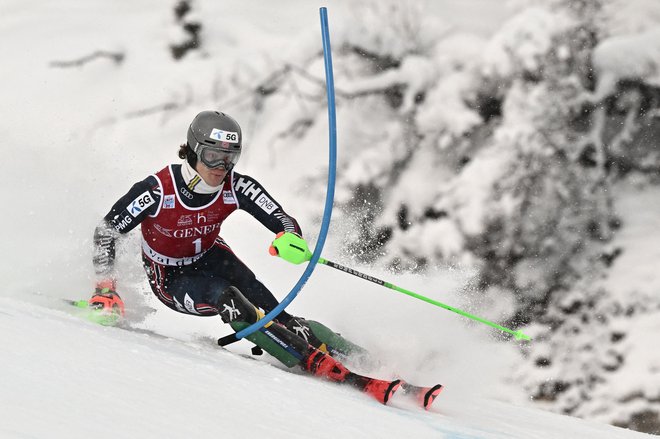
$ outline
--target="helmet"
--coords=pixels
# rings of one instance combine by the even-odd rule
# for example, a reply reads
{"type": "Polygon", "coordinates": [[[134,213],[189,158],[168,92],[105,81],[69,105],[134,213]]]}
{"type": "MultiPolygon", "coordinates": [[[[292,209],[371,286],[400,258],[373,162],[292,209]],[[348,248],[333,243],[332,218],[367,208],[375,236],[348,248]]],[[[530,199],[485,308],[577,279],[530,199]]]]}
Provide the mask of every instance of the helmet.
{"type": "Polygon", "coordinates": [[[209,168],[216,168],[223,167],[228,171],[232,169],[239,159],[242,148],[242,133],[239,124],[231,117],[221,112],[215,111],[204,111],[196,115],[188,129],[187,140],[189,146],[200,160],[209,168]]]}

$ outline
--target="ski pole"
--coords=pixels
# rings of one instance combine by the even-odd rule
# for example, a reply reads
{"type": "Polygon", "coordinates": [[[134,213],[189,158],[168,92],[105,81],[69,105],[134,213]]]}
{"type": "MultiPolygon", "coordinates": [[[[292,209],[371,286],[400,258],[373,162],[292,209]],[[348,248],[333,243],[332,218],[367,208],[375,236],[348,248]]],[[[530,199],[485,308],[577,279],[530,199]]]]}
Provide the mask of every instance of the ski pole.
{"type": "Polygon", "coordinates": [[[531,340],[531,338],[520,330],[515,331],[474,315],[432,299],[402,288],[393,284],[336,263],[319,257],[318,263],[322,264],[346,273],[351,274],[362,279],[372,282],[390,289],[418,299],[453,312],[463,316],[482,323],[514,336],[518,340],[531,340]]]}

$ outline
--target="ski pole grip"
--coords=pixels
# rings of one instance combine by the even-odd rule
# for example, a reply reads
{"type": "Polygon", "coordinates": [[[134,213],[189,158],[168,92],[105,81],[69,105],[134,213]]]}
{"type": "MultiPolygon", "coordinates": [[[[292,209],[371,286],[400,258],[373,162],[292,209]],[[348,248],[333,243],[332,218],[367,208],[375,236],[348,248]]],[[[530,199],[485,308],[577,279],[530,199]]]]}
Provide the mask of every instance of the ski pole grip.
{"type": "Polygon", "coordinates": [[[237,338],[235,333],[233,333],[218,339],[218,345],[223,347],[238,341],[239,339],[237,338]]]}

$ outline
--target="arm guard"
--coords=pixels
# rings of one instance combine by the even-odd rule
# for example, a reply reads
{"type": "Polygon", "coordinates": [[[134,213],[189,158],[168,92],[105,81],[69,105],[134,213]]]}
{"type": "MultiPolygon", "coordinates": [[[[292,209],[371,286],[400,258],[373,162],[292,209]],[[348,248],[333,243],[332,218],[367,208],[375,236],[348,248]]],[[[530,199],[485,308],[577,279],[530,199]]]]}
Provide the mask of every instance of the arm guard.
{"type": "Polygon", "coordinates": [[[108,276],[114,268],[115,250],[115,245],[117,238],[135,228],[146,216],[155,212],[160,201],[160,189],[155,178],[151,176],[133,185],[131,189],[115,203],[110,211],[96,228],[94,234],[93,264],[97,275],[108,276]],[[140,209],[139,200],[149,199],[149,204],[140,209]]]}
{"type": "Polygon", "coordinates": [[[93,239],[94,243],[93,256],[93,264],[97,275],[108,275],[112,270],[114,266],[115,252],[115,242],[119,234],[107,221],[102,220],[95,230],[93,239]]]}

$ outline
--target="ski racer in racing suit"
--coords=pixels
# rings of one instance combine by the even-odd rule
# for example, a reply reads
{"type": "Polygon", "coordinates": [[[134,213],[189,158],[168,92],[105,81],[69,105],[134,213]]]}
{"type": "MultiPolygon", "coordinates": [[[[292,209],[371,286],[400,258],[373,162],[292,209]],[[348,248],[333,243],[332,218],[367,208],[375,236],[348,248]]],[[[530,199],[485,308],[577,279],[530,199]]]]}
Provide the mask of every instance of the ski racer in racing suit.
{"type": "MultiPolygon", "coordinates": [[[[215,111],[203,111],[195,117],[188,130],[186,143],[180,146],[179,157],[185,160],[180,164],[172,164],[134,184],[130,190],[116,202],[95,230],[93,263],[97,274],[97,285],[89,305],[96,311],[112,318],[106,322],[111,323],[124,314],[124,304],[117,292],[114,269],[116,239],[141,225],[142,258],[152,291],[163,304],[175,311],[196,316],[219,316],[237,332],[255,322],[278,305],[278,301],[219,235],[223,221],[236,210],[243,209],[276,235],[270,254],[285,234],[308,252],[299,224],[255,179],[234,170],[242,149],[242,132],[237,122],[227,114],[215,111]]],[[[352,373],[333,357],[363,352],[362,348],[349,342],[320,323],[292,316],[283,310],[275,320],[246,338],[288,366],[300,365],[305,371],[339,382],[348,382],[361,388],[384,402],[395,389],[393,382],[375,380],[352,373]]]]}

